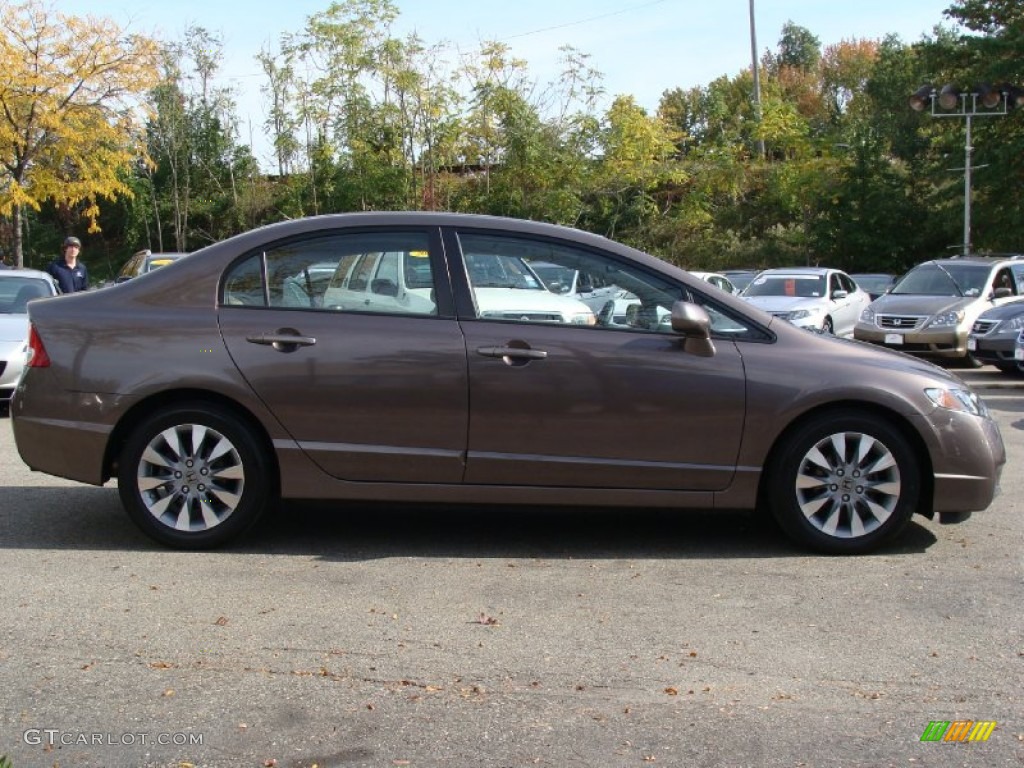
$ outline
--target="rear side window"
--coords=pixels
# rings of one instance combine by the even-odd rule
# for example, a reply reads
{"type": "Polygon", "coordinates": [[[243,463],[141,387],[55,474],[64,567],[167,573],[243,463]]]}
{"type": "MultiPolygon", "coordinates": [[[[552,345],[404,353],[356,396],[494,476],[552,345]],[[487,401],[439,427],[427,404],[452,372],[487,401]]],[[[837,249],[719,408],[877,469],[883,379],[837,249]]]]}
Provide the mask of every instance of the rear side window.
{"type": "Polygon", "coordinates": [[[425,232],[363,232],[336,234],[286,243],[250,256],[232,267],[224,279],[223,304],[229,306],[256,306],[323,311],[437,315],[434,278],[429,255],[429,238],[425,232]]]}

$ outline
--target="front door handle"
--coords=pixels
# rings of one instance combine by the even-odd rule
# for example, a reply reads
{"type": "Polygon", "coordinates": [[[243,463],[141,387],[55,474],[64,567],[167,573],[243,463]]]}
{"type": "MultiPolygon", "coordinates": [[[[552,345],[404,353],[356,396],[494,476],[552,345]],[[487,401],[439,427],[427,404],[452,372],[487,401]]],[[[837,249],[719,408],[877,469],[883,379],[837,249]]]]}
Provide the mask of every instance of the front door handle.
{"type": "Polygon", "coordinates": [[[313,337],[303,336],[293,329],[281,329],[276,332],[253,335],[246,337],[247,342],[255,344],[272,346],[275,350],[282,352],[293,352],[302,347],[315,345],[317,340],[313,337]]]}

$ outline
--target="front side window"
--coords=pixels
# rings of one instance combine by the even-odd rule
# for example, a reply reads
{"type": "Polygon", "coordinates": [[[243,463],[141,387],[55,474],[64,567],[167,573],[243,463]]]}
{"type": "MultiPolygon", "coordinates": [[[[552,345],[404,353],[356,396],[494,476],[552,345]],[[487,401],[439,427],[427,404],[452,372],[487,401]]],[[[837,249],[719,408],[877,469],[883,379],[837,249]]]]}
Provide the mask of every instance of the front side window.
{"type": "Polygon", "coordinates": [[[322,236],[283,244],[253,255],[233,266],[225,278],[223,304],[311,310],[436,315],[433,273],[430,262],[428,235],[422,232],[388,232],[384,233],[357,233],[322,236]]]}
{"type": "Polygon", "coordinates": [[[459,234],[459,240],[479,319],[514,322],[563,324],[605,329],[671,333],[671,309],[676,300],[691,300],[703,305],[711,317],[713,333],[726,334],[734,338],[747,333],[750,327],[742,318],[726,310],[703,294],[690,292],[685,286],[616,259],[609,255],[568,244],[514,236],[463,232],[459,234]]]}

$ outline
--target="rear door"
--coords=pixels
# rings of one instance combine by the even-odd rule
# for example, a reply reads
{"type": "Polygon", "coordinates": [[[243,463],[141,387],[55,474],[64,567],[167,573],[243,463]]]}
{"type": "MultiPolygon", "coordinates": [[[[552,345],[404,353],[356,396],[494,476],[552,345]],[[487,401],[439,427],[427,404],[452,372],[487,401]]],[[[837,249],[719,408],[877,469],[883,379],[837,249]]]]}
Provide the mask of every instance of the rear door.
{"type": "Polygon", "coordinates": [[[465,345],[458,322],[453,317],[450,289],[440,260],[438,232],[427,228],[377,229],[326,231],[314,236],[277,244],[240,260],[226,274],[219,314],[223,339],[240,372],[303,450],[328,473],[344,480],[455,483],[462,481],[468,419],[468,390],[465,345]],[[382,254],[398,254],[415,259],[434,287],[405,299],[388,286],[384,293],[365,292],[361,302],[336,302],[331,287],[348,276],[353,262],[380,265],[382,254]],[[312,278],[334,264],[331,280],[312,278]]]}

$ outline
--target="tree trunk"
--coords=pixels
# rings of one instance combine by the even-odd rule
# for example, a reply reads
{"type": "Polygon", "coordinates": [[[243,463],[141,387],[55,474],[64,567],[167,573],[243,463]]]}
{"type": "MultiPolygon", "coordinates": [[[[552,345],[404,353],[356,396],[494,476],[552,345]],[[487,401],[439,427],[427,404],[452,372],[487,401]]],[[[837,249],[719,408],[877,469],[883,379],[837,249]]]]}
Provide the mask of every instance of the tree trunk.
{"type": "Polygon", "coordinates": [[[15,262],[13,266],[20,268],[24,267],[23,246],[23,222],[22,207],[19,203],[13,206],[13,229],[14,251],[15,262]]]}

